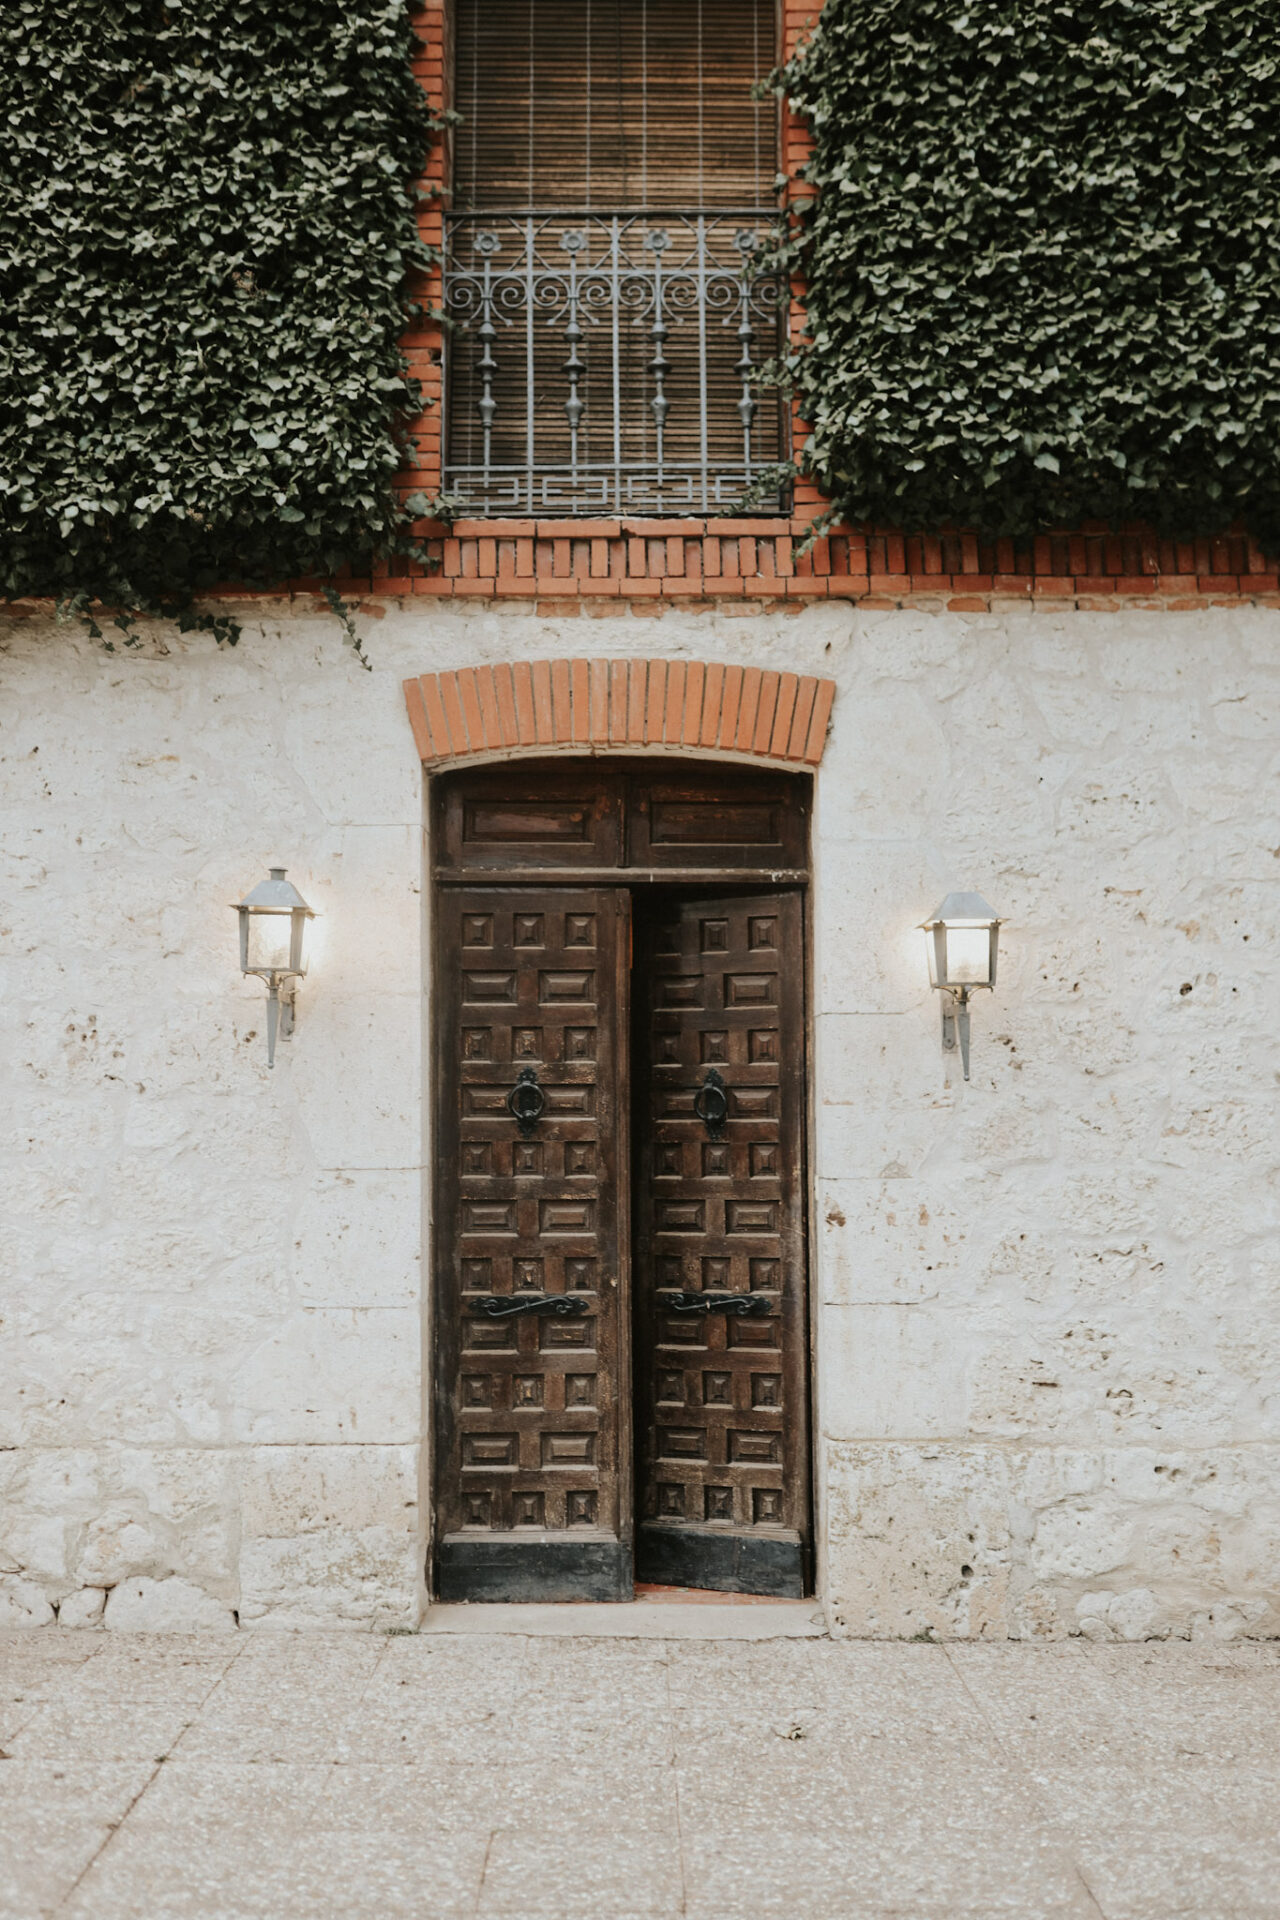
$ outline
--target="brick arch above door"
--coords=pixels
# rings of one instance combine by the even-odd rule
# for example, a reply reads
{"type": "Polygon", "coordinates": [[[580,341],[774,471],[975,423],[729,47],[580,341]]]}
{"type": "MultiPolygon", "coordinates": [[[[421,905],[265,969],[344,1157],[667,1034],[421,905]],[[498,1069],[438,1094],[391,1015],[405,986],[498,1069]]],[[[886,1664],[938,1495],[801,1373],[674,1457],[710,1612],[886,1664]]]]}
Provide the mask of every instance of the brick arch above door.
{"type": "Polygon", "coordinates": [[[502,663],[421,675],[403,683],[408,714],[422,763],[433,766],[514,751],[581,753],[656,747],[801,767],[816,767],[822,758],[835,690],[832,680],[765,669],[692,660],[566,658],[502,663]]]}

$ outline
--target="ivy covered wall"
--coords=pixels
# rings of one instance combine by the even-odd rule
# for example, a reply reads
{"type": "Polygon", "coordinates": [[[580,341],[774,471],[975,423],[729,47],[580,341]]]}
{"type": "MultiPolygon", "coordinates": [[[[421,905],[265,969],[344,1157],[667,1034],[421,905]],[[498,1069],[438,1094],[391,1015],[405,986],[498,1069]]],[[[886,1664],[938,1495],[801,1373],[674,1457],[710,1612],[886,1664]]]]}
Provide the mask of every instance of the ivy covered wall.
{"type": "Polygon", "coordinates": [[[354,556],[394,542],[401,519],[391,483],[402,462],[399,425],[417,404],[401,350],[410,272],[427,261],[417,237],[411,188],[429,139],[430,115],[410,71],[411,27],[401,0],[64,0],[13,0],[0,17],[0,591],[98,597],[117,606],[177,602],[218,581],[275,583],[302,574],[329,573],[354,556]]]}
{"type": "Polygon", "coordinates": [[[809,340],[787,362],[812,433],[805,459],[820,484],[846,518],[930,531],[950,522],[1012,535],[1092,519],[1150,522],[1167,534],[1208,534],[1241,519],[1274,550],[1280,542],[1280,60],[1274,0],[825,0],[816,31],[780,76],[781,88],[812,125],[816,146],[805,176],[819,192],[789,253],[808,285],[809,340]]]}

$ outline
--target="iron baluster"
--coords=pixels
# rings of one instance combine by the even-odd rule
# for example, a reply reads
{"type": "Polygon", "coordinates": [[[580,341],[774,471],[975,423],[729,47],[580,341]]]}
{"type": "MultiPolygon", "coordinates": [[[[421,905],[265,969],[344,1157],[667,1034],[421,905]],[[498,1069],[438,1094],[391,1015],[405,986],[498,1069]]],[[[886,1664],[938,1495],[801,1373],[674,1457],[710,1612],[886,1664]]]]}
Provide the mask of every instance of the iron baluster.
{"type": "Polygon", "coordinates": [[[664,352],[664,346],[669,334],[665,321],[665,297],[662,274],[662,255],[670,244],[670,236],[666,229],[658,229],[647,236],[647,245],[655,256],[653,279],[653,303],[654,319],[650,334],[654,344],[654,354],[649,364],[655,390],[650,405],[655,420],[657,483],[660,495],[664,486],[664,430],[669,404],[664,391],[665,379],[671,365],[664,352]]]}
{"type": "Polygon", "coordinates": [[[697,293],[699,376],[699,434],[701,477],[701,509],[704,514],[708,511],[708,346],[707,340],[708,290],[707,222],[701,215],[697,225],[697,293]]]}
{"type": "Polygon", "coordinates": [[[497,410],[492,391],[493,380],[498,368],[492,350],[496,335],[493,319],[491,257],[501,246],[501,235],[491,230],[481,230],[475,237],[476,251],[482,256],[483,288],[481,299],[481,322],[476,334],[482,350],[477,366],[482,382],[481,396],[477,404],[482,423],[482,459],[485,478],[487,483],[491,462],[492,425],[497,410]]]}
{"type": "Polygon", "coordinates": [[[622,425],[620,327],[621,321],[621,286],[620,282],[621,234],[619,219],[615,214],[611,219],[611,241],[610,264],[612,376],[614,491],[615,509],[620,516],[623,507],[622,480],[622,425]]]}
{"type": "Polygon", "coordinates": [[[585,236],[581,231],[573,230],[562,234],[560,245],[569,255],[568,307],[565,336],[570,355],[562,367],[569,380],[569,393],[564,403],[564,409],[569,422],[571,479],[576,485],[578,474],[578,431],[584,405],[579,393],[579,382],[586,365],[578,350],[583,337],[579,321],[577,255],[584,246],[585,236]]]}
{"type": "Polygon", "coordinates": [[[536,468],[535,431],[535,343],[534,321],[535,301],[535,252],[534,223],[531,216],[525,223],[525,258],[526,288],[525,307],[526,329],[526,506],[530,512],[534,511],[535,472],[536,468]]]}
{"type": "Polygon", "coordinates": [[[748,271],[749,257],[756,247],[756,235],[749,230],[741,229],[734,238],[742,258],[741,300],[740,317],[737,335],[742,350],[735,369],[740,376],[742,393],[737,405],[743,428],[743,453],[744,475],[749,486],[751,478],[752,458],[752,432],[757,403],[752,393],[750,384],[754,369],[752,357],[753,329],[751,318],[751,283],[748,271]]]}

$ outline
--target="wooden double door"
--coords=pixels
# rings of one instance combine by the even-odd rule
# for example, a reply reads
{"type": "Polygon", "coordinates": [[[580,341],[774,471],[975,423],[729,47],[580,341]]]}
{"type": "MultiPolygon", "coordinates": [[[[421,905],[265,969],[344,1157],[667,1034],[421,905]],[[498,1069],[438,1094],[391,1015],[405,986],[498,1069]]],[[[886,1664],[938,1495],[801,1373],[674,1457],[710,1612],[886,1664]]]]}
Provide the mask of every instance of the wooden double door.
{"type": "Polygon", "coordinates": [[[798,778],[609,762],[493,770],[439,782],[436,815],[435,1586],[442,1599],[624,1599],[640,1582],[797,1596],[809,1587],[810,1501],[806,1282],[804,850],[807,846],[807,785],[798,778]]]}

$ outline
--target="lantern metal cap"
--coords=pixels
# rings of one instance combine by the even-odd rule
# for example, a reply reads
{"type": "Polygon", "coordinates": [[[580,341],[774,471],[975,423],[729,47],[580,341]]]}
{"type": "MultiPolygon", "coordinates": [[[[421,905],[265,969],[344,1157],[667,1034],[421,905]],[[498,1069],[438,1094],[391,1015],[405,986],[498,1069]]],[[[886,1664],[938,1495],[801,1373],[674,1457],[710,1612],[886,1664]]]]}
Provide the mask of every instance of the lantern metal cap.
{"type": "Polygon", "coordinates": [[[269,869],[269,878],[253,888],[237,906],[252,911],[285,912],[301,911],[312,917],[316,917],[294,885],[287,881],[285,868],[274,868],[269,869]]]}
{"type": "Polygon", "coordinates": [[[942,924],[1003,924],[989,903],[979,893],[964,891],[950,892],[922,925],[928,930],[942,924]]]}

